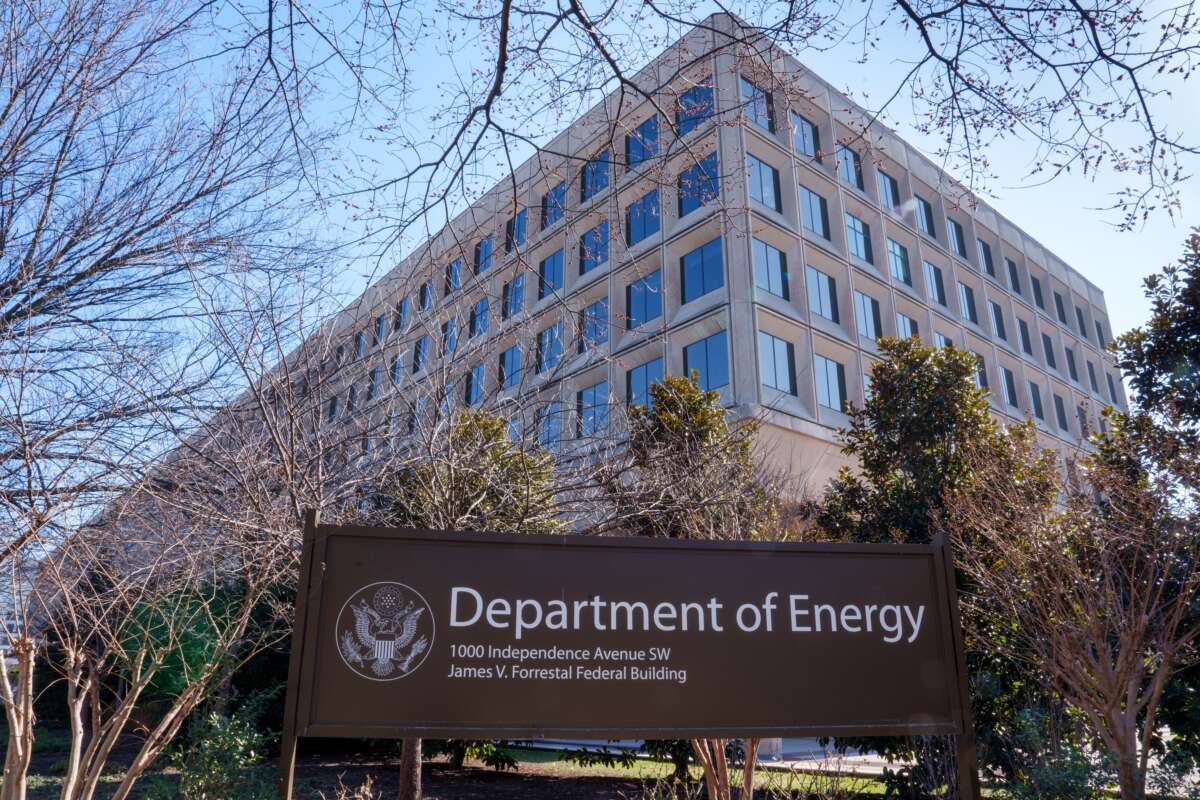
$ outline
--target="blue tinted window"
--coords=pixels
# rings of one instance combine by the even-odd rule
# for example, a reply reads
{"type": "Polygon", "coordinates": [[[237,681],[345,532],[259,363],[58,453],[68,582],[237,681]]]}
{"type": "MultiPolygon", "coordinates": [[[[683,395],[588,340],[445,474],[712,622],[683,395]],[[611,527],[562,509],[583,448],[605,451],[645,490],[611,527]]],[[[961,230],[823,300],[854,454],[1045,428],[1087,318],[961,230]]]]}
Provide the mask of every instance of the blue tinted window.
{"type": "Polygon", "coordinates": [[[544,229],[561,219],[564,214],[566,198],[566,182],[560,182],[546,193],[542,199],[542,216],[541,227],[544,229]]]}
{"type": "Polygon", "coordinates": [[[961,224],[952,218],[947,217],[947,225],[951,246],[954,253],[963,259],[967,258],[964,229],[961,224]]]}
{"type": "Polygon", "coordinates": [[[608,341],[608,306],[607,297],[589,305],[581,313],[580,323],[581,335],[579,348],[581,352],[604,343],[608,341]]]}
{"type": "Polygon", "coordinates": [[[608,381],[602,381],[577,392],[577,434],[580,438],[601,433],[606,429],[608,420],[608,381]]]}
{"type": "Polygon", "coordinates": [[[904,246],[888,238],[887,247],[892,276],[897,280],[912,287],[912,280],[908,252],[904,246]]]}
{"type": "Polygon", "coordinates": [[[545,259],[541,261],[539,268],[539,279],[538,300],[542,299],[554,292],[561,290],[563,286],[564,270],[563,250],[559,249],[545,259]]]}
{"type": "Polygon", "coordinates": [[[418,372],[425,366],[428,357],[429,343],[429,335],[424,335],[415,343],[413,354],[412,370],[414,373],[418,372]]]}
{"type": "Polygon", "coordinates": [[[772,94],[764,90],[743,77],[740,82],[741,92],[747,118],[756,125],[774,134],[775,128],[772,94]]]}
{"type": "Polygon", "coordinates": [[[932,205],[922,197],[914,195],[917,209],[917,219],[920,230],[928,236],[936,238],[936,230],[934,220],[932,205]]]}
{"type": "Polygon", "coordinates": [[[800,201],[803,225],[808,230],[826,239],[830,239],[830,230],[828,217],[827,202],[823,197],[803,186],[800,186],[800,201]]]}
{"type": "Polygon", "coordinates": [[[472,406],[477,404],[482,400],[484,387],[485,375],[485,369],[483,363],[473,368],[467,375],[465,380],[464,401],[467,406],[472,406]]]}
{"type": "Polygon", "coordinates": [[[695,86],[680,95],[678,101],[678,109],[675,117],[679,135],[684,136],[692,130],[699,126],[707,119],[712,116],[715,110],[713,90],[710,77],[705,79],[704,85],[695,86]]]}
{"type": "Polygon", "coordinates": [[[851,214],[845,213],[848,241],[850,252],[857,257],[869,263],[873,263],[873,251],[870,234],[870,228],[868,224],[851,214]]]}
{"type": "Polygon", "coordinates": [[[548,403],[539,411],[538,428],[538,435],[539,445],[544,449],[551,450],[557,448],[560,442],[562,433],[562,410],[560,401],[553,401],[548,403]]]}
{"type": "MultiPolygon", "coordinates": [[[[447,295],[461,287],[461,259],[456,259],[446,266],[445,275],[444,294],[447,295]]],[[[478,244],[475,249],[478,253],[478,244]]]]}
{"type": "Polygon", "coordinates": [[[818,405],[842,412],[846,410],[847,399],[844,366],[838,362],[820,355],[816,355],[814,375],[816,379],[818,405]]]}
{"type": "Polygon", "coordinates": [[[502,319],[507,319],[523,310],[524,290],[524,272],[515,276],[512,281],[504,284],[502,299],[502,319]]]}
{"type": "Polygon", "coordinates": [[[406,296],[400,300],[397,306],[393,329],[397,332],[403,331],[407,326],[410,310],[410,298],[406,296]]]}
{"type": "Polygon", "coordinates": [[[605,150],[589,161],[584,164],[581,174],[581,200],[585,201],[609,185],[609,164],[610,160],[609,151],[605,150]]]}
{"type": "Polygon", "coordinates": [[[685,347],[684,352],[684,371],[690,376],[693,370],[697,372],[699,385],[706,390],[713,390],[728,385],[729,379],[727,340],[726,332],[722,330],[706,338],[685,347]]]}
{"type": "Polygon", "coordinates": [[[719,195],[717,154],[714,152],[678,175],[678,209],[680,217],[716,199],[719,195]]]}
{"type": "Polygon", "coordinates": [[[488,236],[478,242],[475,247],[474,258],[474,270],[476,274],[482,273],[491,267],[493,263],[493,256],[494,244],[492,236],[488,236]]]}
{"type": "Polygon", "coordinates": [[[759,347],[761,380],[764,385],[793,395],[797,395],[794,366],[794,349],[791,343],[763,331],[759,331],[759,347]]]}
{"type": "Polygon", "coordinates": [[[836,284],[835,279],[811,266],[807,266],[806,271],[810,309],[812,313],[819,315],[836,323],[840,323],[836,284]]]}
{"type": "Polygon", "coordinates": [[[420,289],[420,306],[421,310],[430,310],[432,303],[432,287],[429,282],[425,282],[420,289]]]}
{"type": "Polygon", "coordinates": [[[469,321],[469,336],[474,337],[487,332],[489,321],[489,304],[486,297],[479,300],[472,309],[469,321]]]}
{"type": "Polygon", "coordinates": [[[604,221],[583,234],[580,243],[580,272],[583,274],[608,261],[609,239],[609,221],[604,221]]]}
{"type": "Polygon", "coordinates": [[[756,286],[784,299],[789,299],[789,293],[786,255],[774,247],[754,237],[752,241],[752,253],[754,266],[756,286]]]}
{"type": "Polygon", "coordinates": [[[640,124],[632,133],[626,135],[626,157],[628,166],[633,167],[653,156],[657,153],[658,131],[658,123],[657,116],[653,116],[640,124]]]}
{"type": "Polygon", "coordinates": [[[718,237],[682,256],[680,261],[682,282],[682,301],[686,303],[723,286],[724,271],[723,266],[722,239],[718,237]]]}
{"type": "Polygon", "coordinates": [[[514,345],[500,354],[499,361],[499,382],[502,388],[510,388],[518,385],[520,381],[521,363],[521,353],[518,345],[514,345]]]}
{"type": "Polygon", "coordinates": [[[799,152],[820,161],[820,141],[819,130],[816,125],[806,118],[793,112],[792,117],[794,129],[794,148],[799,152]]]}
{"type": "Polygon", "coordinates": [[[661,271],[656,271],[627,286],[628,328],[632,329],[661,316],[662,312],[661,271]]]}
{"type": "Polygon", "coordinates": [[[626,214],[626,222],[627,244],[632,245],[659,231],[660,222],[658,190],[654,189],[629,205],[626,214]]]}
{"type": "Polygon", "coordinates": [[[561,321],[543,330],[538,333],[536,361],[537,372],[541,373],[556,366],[561,360],[562,352],[561,321]]]}
{"type": "Polygon", "coordinates": [[[522,209],[513,217],[508,220],[506,224],[505,239],[505,253],[509,252],[525,243],[527,222],[527,209],[522,209]]]}
{"type": "Polygon", "coordinates": [[[837,150],[838,171],[841,178],[844,182],[860,190],[864,188],[861,162],[861,158],[857,152],[844,145],[838,145],[837,150]]]}
{"type": "Polygon", "coordinates": [[[776,211],[782,211],[779,173],[776,169],[752,155],[747,154],[748,183],[749,197],[776,211]]]}
{"type": "Polygon", "coordinates": [[[445,321],[442,326],[442,351],[443,355],[450,354],[456,349],[457,343],[457,327],[454,319],[450,319],[445,321]]]}
{"type": "Polygon", "coordinates": [[[627,403],[631,405],[644,405],[648,407],[652,406],[652,400],[649,390],[653,384],[661,382],[664,376],[662,358],[660,357],[633,368],[627,372],[627,403]]]}

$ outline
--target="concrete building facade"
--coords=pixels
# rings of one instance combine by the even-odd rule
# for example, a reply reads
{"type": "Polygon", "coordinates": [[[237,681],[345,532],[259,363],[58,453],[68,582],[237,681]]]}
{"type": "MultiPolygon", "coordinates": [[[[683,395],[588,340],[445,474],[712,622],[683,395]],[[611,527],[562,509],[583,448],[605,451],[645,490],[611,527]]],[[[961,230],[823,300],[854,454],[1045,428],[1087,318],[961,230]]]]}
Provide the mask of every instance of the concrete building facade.
{"type": "Polygon", "coordinates": [[[374,418],[382,435],[363,450],[403,437],[422,408],[413,399],[437,372],[444,382],[442,403],[537,406],[536,435],[550,446],[569,446],[607,424],[611,407],[645,400],[647,386],[663,375],[698,371],[702,385],[719,392],[733,415],[761,417],[764,445],[772,458],[819,486],[845,461],[836,438],[850,404],[862,401],[879,336],[915,336],[975,352],[997,416],[1035,420],[1047,444],[1066,450],[1080,447],[1106,405],[1125,406],[1120,374],[1104,347],[1111,334],[1104,296],[1098,288],[784,51],[748,33],[728,15],[714,15],[672,45],[635,79],[644,92],[617,91],[574,123],[421,246],[340,315],[332,326],[345,367],[323,401],[322,425],[337,425],[356,415],[374,418]]]}

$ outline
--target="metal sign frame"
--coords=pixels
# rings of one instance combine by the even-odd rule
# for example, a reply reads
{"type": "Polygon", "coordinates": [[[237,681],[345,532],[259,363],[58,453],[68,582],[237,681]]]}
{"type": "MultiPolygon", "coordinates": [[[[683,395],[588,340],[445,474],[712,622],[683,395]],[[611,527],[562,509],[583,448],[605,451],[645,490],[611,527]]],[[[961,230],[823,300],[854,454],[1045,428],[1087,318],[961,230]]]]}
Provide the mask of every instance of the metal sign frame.
{"type": "MultiPolygon", "coordinates": [[[[308,725],[313,704],[317,638],[325,587],[326,548],[331,536],[348,535],[419,541],[436,537],[453,539],[457,543],[484,542],[541,543],[551,539],[565,547],[593,547],[709,549],[742,552],[748,551],[891,556],[931,555],[935,574],[934,596],[940,629],[949,633],[943,644],[945,666],[954,677],[949,705],[954,719],[950,726],[899,725],[810,729],[787,725],[776,732],[760,730],[755,733],[771,735],[801,731],[806,735],[870,736],[948,734],[956,739],[957,787],[961,800],[980,800],[977,762],[952,555],[946,543],[940,537],[930,545],[806,544],[764,542],[684,542],[644,539],[572,536],[506,536],[471,533],[442,533],[349,526],[320,526],[316,513],[309,510],[306,514],[281,748],[281,798],[291,800],[298,742],[301,737],[402,738],[440,733],[468,738],[507,738],[498,731],[474,728],[427,730],[401,726],[371,726],[332,724],[308,725]]],[[[740,732],[727,730],[707,730],[703,733],[688,731],[689,736],[737,737],[740,732]]],[[[631,731],[592,730],[603,738],[620,738],[631,731]]],[[[681,730],[665,724],[656,739],[681,730]]],[[[655,732],[637,731],[639,735],[655,732]]]]}

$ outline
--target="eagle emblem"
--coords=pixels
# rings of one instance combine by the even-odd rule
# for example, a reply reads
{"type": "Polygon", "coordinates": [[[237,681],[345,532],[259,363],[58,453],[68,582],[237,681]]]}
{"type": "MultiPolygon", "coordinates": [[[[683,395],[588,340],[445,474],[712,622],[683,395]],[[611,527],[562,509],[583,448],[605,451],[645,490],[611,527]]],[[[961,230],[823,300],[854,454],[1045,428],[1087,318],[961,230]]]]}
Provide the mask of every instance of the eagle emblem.
{"type": "Polygon", "coordinates": [[[337,630],[339,652],[344,662],[360,676],[376,680],[394,680],[408,675],[422,663],[433,638],[433,623],[431,611],[421,595],[404,584],[388,582],[364,586],[347,601],[338,617],[337,630]]]}

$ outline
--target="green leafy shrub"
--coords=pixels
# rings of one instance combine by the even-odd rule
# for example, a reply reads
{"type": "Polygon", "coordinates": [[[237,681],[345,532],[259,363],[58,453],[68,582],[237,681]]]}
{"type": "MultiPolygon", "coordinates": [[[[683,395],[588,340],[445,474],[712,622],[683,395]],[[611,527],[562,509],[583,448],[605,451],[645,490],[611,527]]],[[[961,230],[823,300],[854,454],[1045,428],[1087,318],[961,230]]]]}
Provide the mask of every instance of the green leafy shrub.
{"type": "Polygon", "coordinates": [[[461,768],[468,758],[480,761],[486,765],[500,771],[517,769],[517,762],[508,751],[504,749],[504,741],[454,739],[450,740],[424,740],[423,749],[426,756],[446,756],[450,767],[461,768]]]}
{"type": "Polygon", "coordinates": [[[251,723],[240,717],[211,714],[196,729],[187,745],[179,749],[170,759],[180,772],[178,791],[158,796],[146,795],[153,800],[170,797],[186,800],[252,800],[272,796],[275,791],[271,769],[261,765],[263,751],[268,743],[268,736],[257,731],[251,723]]]}

